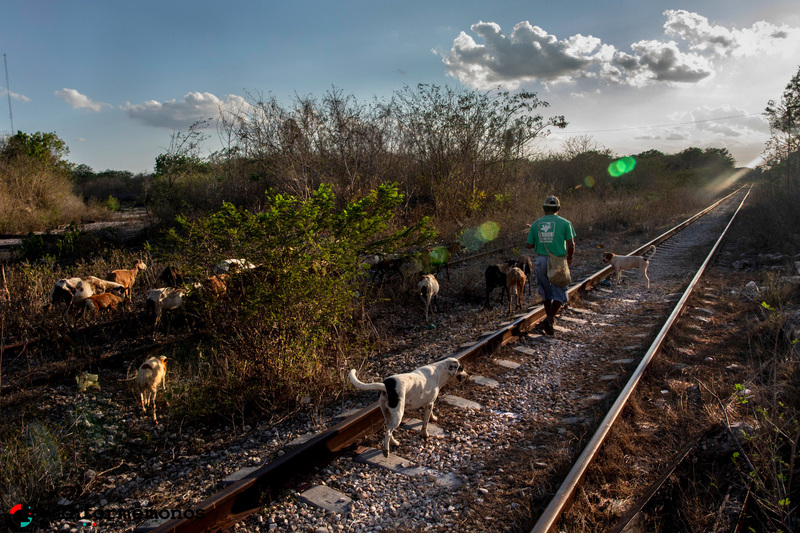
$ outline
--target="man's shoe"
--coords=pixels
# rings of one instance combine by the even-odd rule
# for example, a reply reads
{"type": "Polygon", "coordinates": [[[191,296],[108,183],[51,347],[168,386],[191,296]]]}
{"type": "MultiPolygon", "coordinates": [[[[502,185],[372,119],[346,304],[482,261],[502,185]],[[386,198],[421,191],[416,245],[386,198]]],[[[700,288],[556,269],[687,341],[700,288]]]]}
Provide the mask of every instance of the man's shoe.
{"type": "Polygon", "coordinates": [[[554,327],[554,321],[552,317],[548,317],[542,322],[542,326],[545,333],[550,336],[553,336],[555,332],[554,327]]]}

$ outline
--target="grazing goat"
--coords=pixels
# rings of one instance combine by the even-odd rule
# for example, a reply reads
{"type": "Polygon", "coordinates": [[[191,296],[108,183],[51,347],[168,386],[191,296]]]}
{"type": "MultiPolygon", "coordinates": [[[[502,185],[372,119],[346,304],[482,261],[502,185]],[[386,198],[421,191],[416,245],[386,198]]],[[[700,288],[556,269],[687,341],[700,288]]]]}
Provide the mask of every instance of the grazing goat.
{"type": "Polygon", "coordinates": [[[122,269],[111,271],[106,278],[110,281],[118,283],[125,287],[125,297],[131,300],[132,290],[136,277],[140,270],[146,270],[147,266],[143,261],[137,259],[137,261],[133,268],[129,270],[122,269]]]}
{"type": "Polygon", "coordinates": [[[153,419],[155,424],[158,424],[156,413],[156,393],[159,386],[165,388],[166,363],[167,359],[164,355],[157,357],[152,357],[145,361],[139,368],[136,380],[136,384],[140,397],[143,413],[146,414],[146,406],[152,403],[153,409],[153,419]]]}
{"type": "Polygon", "coordinates": [[[436,308],[436,300],[439,290],[439,286],[438,282],[433,274],[426,274],[418,284],[418,288],[420,289],[420,295],[425,305],[425,320],[428,324],[429,309],[432,303],[436,308]]]}
{"type": "Polygon", "coordinates": [[[91,319],[95,318],[99,310],[104,309],[111,309],[116,311],[117,305],[126,299],[111,293],[104,293],[102,294],[92,295],[85,299],[83,313],[89,312],[92,313],[91,319]]]}
{"type": "Polygon", "coordinates": [[[522,299],[527,278],[523,271],[517,267],[512,267],[507,274],[507,289],[509,293],[509,314],[513,314],[513,302],[516,295],[517,301],[517,308],[522,309],[522,299]]]}
{"type": "Polygon", "coordinates": [[[107,292],[113,292],[119,295],[123,294],[125,289],[121,284],[101,279],[93,276],[87,276],[83,277],[76,277],[61,279],[56,281],[50,293],[48,303],[44,305],[47,308],[60,302],[66,305],[63,315],[65,319],[72,305],[81,302],[93,294],[101,294],[107,292]]]}
{"type": "Polygon", "coordinates": [[[231,273],[246,270],[250,270],[255,268],[255,265],[243,259],[238,259],[234,258],[232,259],[226,259],[214,267],[214,273],[219,274],[231,272],[231,273]]]}
{"type": "Polygon", "coordinates": [[[202,281],[193,284],[193,287],[197,289],[203,289],[215,297],[218,298],[226,294],[227,288],[227,284],[230,278],[229,274],[218,274],[209,277],[202,281]]]}
{"type": "Polygon", "coordinates": [[[511,259],[511,264],[505,263],[500,263],[487,266],[485,271],[486,295],[485,308],[490,307],[490,294],[495,288],[502,287],[502,295],[504,298],[508,290],[507,285],[507,276],[508,272],[513,266],[516,263],[511,259]]]}
{"type": "Polygon", "coordinates": [[[148,295],[146,303],[148,314],[154,315],[154,329],[158,324],[164,311],[184,308],[185,304],[185,291],[182,289],[166,287],[168,288],[162,288],[152,289],[148,295]]]}
{"type": "Polygon", "coordinates": [[[374,262],[374,257],[379,257],[379,259],[377,263],[371,265],[371,278],[373,283],[379,276],[382,282],[389,274],[399,274],[403,259],[395,255],[392,255],[381,258],[378,256],[374,256],[370,260],[374,262]]]}
{"type": "Polygon", "coordinates": [[[528,281],[527,285],[528,289],[528,293],[531,294],[531,282],[530,284],[531,276],[533,271],[533,267],[531,259],[528,255],[521,254],[517,260],[515,266],[523,271],[528,281]]]}
{"type": "Polygon", "coordinates": [[[167,266],[161,273],[157,278],[156,281],[161,281],[168,287],[176,287],[184,284],[186,280],[180,275],[175,267],[171,266],[167,266]]]}

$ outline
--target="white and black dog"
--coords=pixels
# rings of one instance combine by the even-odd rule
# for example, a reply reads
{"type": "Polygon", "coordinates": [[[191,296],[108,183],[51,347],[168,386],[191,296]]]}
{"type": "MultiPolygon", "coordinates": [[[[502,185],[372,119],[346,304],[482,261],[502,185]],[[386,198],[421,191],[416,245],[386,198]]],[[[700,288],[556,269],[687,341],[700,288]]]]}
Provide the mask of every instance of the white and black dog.
{"type": "Polygon", "coordinates": [[[356,369],[351,370],[349,376],[351,383],[356,387],[363,390],[375,390],[380,392],[380,407],[385,420],[386,434],[383,447],[383,454],[388,458],[390,444],[399,445],[391,434],[401,424],[405,409],[425,408],[421,431],[423,437],[428,438],[427,427],[429,420],[437,421],[433,412],[433,405],[441,389],[450,378],[457,377],[460,381],[468,377],[463,366],[457,359],[451,357],[419,368],[411,372],[392,375],[386,378],[383,382],[363,383],[356,376],[356,369]]]}

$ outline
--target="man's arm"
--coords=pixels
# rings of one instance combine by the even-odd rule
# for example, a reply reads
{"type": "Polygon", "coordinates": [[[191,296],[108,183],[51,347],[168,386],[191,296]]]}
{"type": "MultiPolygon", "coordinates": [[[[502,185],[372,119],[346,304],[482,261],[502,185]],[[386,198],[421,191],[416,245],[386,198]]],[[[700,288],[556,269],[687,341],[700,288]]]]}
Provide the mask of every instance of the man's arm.
{"type": "Polygon", "coordinates": [[[574,239],[571,239],[566,242],[567,260],[568,265],[571,265],[575,251],[575,246],[574,239]]]}

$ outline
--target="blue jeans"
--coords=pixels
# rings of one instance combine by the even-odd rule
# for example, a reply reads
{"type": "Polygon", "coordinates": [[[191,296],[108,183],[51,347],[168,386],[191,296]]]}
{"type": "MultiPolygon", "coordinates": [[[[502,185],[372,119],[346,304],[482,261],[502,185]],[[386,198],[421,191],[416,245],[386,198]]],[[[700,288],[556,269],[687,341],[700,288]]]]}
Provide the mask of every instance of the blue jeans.
{"type": "Polygon", "coordinates": [[[563,306],[568,300],[568,295],[565,289],[557,286],[550,283],[547,277],[547,256],[537,255],[535,262],[535,268],[538,292],[543,300],[559,301],[563,306]]]}

